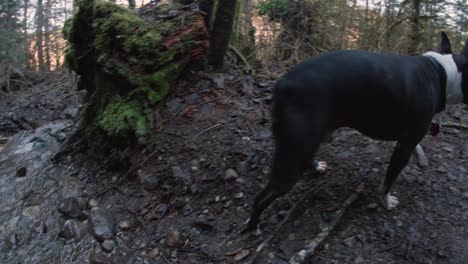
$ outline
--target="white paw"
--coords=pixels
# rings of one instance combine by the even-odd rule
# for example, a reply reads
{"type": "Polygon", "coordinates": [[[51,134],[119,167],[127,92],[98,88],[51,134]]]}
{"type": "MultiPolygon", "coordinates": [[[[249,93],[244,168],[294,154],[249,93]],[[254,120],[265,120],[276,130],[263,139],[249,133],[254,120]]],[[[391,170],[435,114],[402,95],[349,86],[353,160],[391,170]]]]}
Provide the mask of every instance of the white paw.
{"type": "Polygon", "coordinates": [[[388,194],[384,197],[383,202],[384,207],[388,210],[391,210],[396,207],[399,203],[398,198],[389,194],[388,194]]]}
{"type": "Polygon", "coordinates": [[[319,161],[319,163],[318,161],[315,167],[315,170],[320,173],[324,172],[327,168],[327,163],[323,161],[319,161]]]}

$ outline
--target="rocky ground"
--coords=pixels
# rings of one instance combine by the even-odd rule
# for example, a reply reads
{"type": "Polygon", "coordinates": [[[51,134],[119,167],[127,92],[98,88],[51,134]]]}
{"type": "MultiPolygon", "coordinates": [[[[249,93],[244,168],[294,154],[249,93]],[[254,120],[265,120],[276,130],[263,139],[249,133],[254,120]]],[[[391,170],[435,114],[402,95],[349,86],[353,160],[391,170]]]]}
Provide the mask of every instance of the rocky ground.
{"type": "MultiPolygon", "coordinates": [[[[79,155],[67,156],[55,162],[50,161],[63,142],[75,129],[82,96],[70,88],[72,83],[63,77],[16,92],[0,101],[0,256],[3,263],[231,263],[251,261],[260,243],[271,237],[270,241],[257,257],[257,263],[285,263],[337,220],[338,224],[307,263],[468,263],[468,144],[468,130],[464,128],[445,128],[437,137],[427,136],[422,143],[429,161],[429,167],[420,168],[412,161],[393,187],[402,204],[394,211],[386,211],[381,207],[377,190],[385,171],[394,143],[373,141],[350,129],[341,129],[334,134],[334,141],[323,146],[317,157],[329,163],[330,169],[322,175],[307,173],[291,192],[264,212],[260,233],[239,234],[248,215],[253,197],[267,181],[273,146],[270,129],[269,100],[274,81],[250,76],[239,69],[232,69],[226,74],[195,74],[178,84],[161,116],[158,143],[146,149],[136,177],[103,167],[100,160],[89,160],[79,155]],[[346,207],[346,212],[338,219],[344,203],[362,182],[366,185],[358,198],[346,207]],[[282,220],[289,216],[284,225],[282,220]]],[[[445,122],[468,123],[468,112],[457,105],[440,117],[445,122]]]]}

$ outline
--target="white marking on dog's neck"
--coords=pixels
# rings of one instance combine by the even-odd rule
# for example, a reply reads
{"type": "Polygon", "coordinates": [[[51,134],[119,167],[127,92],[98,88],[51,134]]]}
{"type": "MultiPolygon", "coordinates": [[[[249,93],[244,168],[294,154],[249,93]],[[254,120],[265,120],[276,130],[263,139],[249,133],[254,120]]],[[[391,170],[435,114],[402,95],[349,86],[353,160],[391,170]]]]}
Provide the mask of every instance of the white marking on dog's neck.
{"type": "Polygon", "coordinates": [[[432,52],[427,52],[422,55],[426,56],[430,56],[434,58],[441,64],[445,71],[447,76],[446,85],[446,104],[457,104],[463,102],[463,95],[461,86],[462,80],[462,74],[458,70],[457,66],[453,59],[452,54],[442,54],[430,51],[432,52]]]}

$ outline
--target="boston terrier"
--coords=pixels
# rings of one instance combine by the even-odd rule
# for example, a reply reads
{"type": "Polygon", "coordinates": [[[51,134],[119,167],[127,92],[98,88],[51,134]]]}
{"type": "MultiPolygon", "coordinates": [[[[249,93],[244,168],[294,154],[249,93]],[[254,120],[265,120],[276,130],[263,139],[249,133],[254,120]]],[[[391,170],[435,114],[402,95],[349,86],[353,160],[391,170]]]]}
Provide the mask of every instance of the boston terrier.
{"type": "MultiPolygon", "coordinates": [[[[389,210],[395,208],[399,202],[397,198],[391,195],[390,190],[397,177],[408,162],[413,151],[422,152],[419,143],[427,133],[431,125],[434,115],[444,110],[447,104],[468,103],[468,39],[460,55],[452,54],[451,46],[447,35],[442,31],[440,45],[437,52],[427,52],[420,56],[395,55],[353,50],[328,52],[306,60],[294,67],[276,83],[273,93],[272,128],[275,141],[275,150],[271,174],[267,185],[255,198],[252,212],[245,231],[254,229],[262,212],[272,201],[288,192],[298,180],[318,149],[321,141],[337,128],[346,126],[357,130],[366,136],[380,140],[397,141],[382,186],[384,207],[389,210]]],[[[322,171],[327,167],[325,162],[315,162],[316,170],[322,171]]]]}

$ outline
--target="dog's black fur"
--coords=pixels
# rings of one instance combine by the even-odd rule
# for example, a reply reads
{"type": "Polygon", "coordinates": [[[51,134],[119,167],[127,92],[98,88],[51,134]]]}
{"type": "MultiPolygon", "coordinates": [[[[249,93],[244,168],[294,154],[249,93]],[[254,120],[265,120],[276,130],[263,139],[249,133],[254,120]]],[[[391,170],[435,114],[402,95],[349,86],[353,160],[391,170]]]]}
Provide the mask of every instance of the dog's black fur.
{"type": "Polygon", "coordinates": [[[301,176],[303,171],[311,161],[323,138],[336,128],[345,126],[353,128],[370,137],[382,140],[398,141],[390,160],[383,186],[384,199],[389,210],[399,202],[389,194],[392,185],[401,171],[407,164],[413,150],[426,134],[435,114],[444,110],[446,103],[468,103],[468,39],[461,55],[445,55],[451,53],[450,41],[443,32],[438,53],[427,53],[422,56],[410,56],[385,54],[362,51],[337,51],[319,55],[305,61],[292,68],[276,85],[273,94],[273,132],[276,145],[272,170],[268,184],[256,197],[247,230],[255,228],[262,212],[272,201],[288,192],[301,176]]]}

